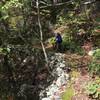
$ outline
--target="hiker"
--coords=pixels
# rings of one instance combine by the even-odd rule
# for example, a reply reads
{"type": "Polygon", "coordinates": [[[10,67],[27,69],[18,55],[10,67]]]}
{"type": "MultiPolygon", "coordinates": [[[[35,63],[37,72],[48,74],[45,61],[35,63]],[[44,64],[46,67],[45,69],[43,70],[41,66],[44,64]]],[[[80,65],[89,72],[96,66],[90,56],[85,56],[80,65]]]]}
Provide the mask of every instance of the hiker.
{"type": "Polygon", "coordinates": [[[61,47],[62,42],[62,38],[60,34],[58,32],[56,35],[56,49],[57,51],[61,51],[61,49],[62,45],[61,47]]]}

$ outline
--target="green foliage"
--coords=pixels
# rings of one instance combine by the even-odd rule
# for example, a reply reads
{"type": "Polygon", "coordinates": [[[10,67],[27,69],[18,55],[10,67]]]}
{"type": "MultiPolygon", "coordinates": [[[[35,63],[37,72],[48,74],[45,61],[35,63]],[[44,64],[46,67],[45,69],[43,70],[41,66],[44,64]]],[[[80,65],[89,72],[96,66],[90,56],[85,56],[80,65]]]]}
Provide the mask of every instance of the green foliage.
{"type": "Polygon", "coordinates": [[[56,41],[55,37],[50,38],[50,42],[49,40],[50,44],[55,44],[56,42],[56,41]]]}
{"type": "Polygon", "coordinates": [[[11,52],[9,51],[11,51],[9,47],[5,48],[0,48],[0,53],[2,54],[6,54],[11,52]]]}
{"type": "Polygon", "coordinates": [[[74,95],[74,91],[72,87],[73,86],[69,87],[68,87],[65,92],[62,96],[62,100],[71,100],[73,95],[74,95]]]}
{"type": "Polygon", "coordinates": [[[95,29],[100,29],[100,26],[96,26],[95,29]]]}
{"type": "Polygon", "coordinates": [[[76,78],[79,76],[79,72],[75,71],[72,71],[71,76],[71,77],[76,78]]]}
{"type": "Polygon", "coordinates": [[[64,49],[64,50],[68,50],[73,53],[77,53],[82,55],[83,53],[84,55],[84,52],[80,46],[78,46],[80,45],[76,43],[72,40],[70,40],[70,36],[65,36],[63,39],[62,45],[64,49]]]}
{"type": "Polygon", "coordinates": [[[20,7],[21,9],[22,5],[19,1],[20,0],[9,0],[11,1],[7,1],[5,5],[0,9],[4,10],[8,10],[9,8],[16,7],[14,8],[20,7]]]}
{"type": "Polygon", "coordinates": [[[100,83],[90,82],[92,83],[89,83],[87,87],[87,91],[88,95],[92,96],[90,97],[97,99],[95,98],[99,99],[100,97],[100,83]]]}
{"type": "MultiPolygon", "coordinates": [[[[13,96],[14,98],[14,100],[19,100],[18,98],[20,97],[23,98],[23,99],[20,100],[25,100],[24,99],[24,97],[22,95],[18,96],[19,91],[22,91],[19,89],[23,89],[20,87],[24,84],[27,84],[33,86],[32,84],[37,74],[37,70],[39,72],[42,67],[43,69],[44,64],[44,60],[40,60],[43,59],[44,59],[44,58],[43,54],[41,50],[33,49],[33,48],[29,46],[30,47],[25,46],[21,47],[23,46],[7,46],[9,47],[0,48],[0,99],[3,100],[7,100],[8,96],[13,96]],[[34,70],[33,68],[34,66],[34,70]],[[36,73],[36,75],[34,74],[36,73]]],[[[26,96],[28,97],[26,98],[34,97],[34,94],[30,92],[35,90],[33,89],[35,88],[31,89],[33,88],[26,90],[27,89],[26,87],[24,92],[28,91],[26,92],[28,93],[25,93],[21,92],[26,96]],[[29,96],[28,94],[29,92],[29,96]]],[[[34,99],[29,99],[32,100],[34,99]]]]}
{"type": "MultiPolygon", "coordinates": [[[[72,41],[78,44],[80,43],[80,45],[83,45],[83,43],[85,40],[86,39],[92,34],[92,30],[94,30],[93,22],[88,19],[87,16],[89,17],[90,14],[92,9],[90,8],[92,7],[87,7],[86,11],[83,11],[84,7],[85,9],[85,4],[82,8],[81,10],[80,5],[82,2],[78,0],[77,1],[73,1],[72,5],[74,5],[73,10],[68,10],[64,13],[62,14],[61,12],[61,15],[58,19],[58,24],[61,25],[65,25],[69,28],[67,28],[65,33],[63,34],[67,34],[71,40],[72,41]],[[83,31],[81,32],[80,33],[84,33],[82,34],[81,35],[77,34],[78,32],[79,34],[79,30],[84,30],[84,32],[83,31]]],[[[63,44],[65,45],[66,43],[64,42],[63,44]]],[[[70,47],[72,48],[76,47],[74,46],[75,47],[70,47]]],[[[78,49],[80,48],[79,46],[78,49]]],[[[76,51],[78,51],[77,49],[76,51]]],[[[73,43],[72,44],[73,46],[73,43]]]]}
{"type": "Polygon", "coordinates": [[[99,73],[100,71],[100,64],[98,64],[95,60],[93,61],[89,64],[89,70],[91,74],[95,74],[93,73],[100,75],[99,73]]]}
{"type": "MultiPolygon", "coordinates": [[[[70,82],[66,85],[68,85],[65,92],[62,94],[62,100],[72,100],[73,95],[74,97],[74,92],[73,85],[72,87],[73,82],[70,82]]],[[[76,78],[80,75],[79,74],[77,71],[73,71],[72,70],[71,77],[76,78]]]]}
{"type": "Polygon", "coordinates": [[[96,59],[100,60],[100,49],[96,49],[94,53],[93,54],[94,59],[96,59]]]}
{"type": "Polygon", "coordinates": [[[95,51],[93,55],[93,59],[89,65],[89,70],[91,74],[96,73],[94,74],[100,75],[99,71],[100,73],[100,61],[99,63],[100,57],[100,49],[99,49],[95,50],[95,51]]]}
{"type": "Polygon", "coordinates": [[[70,45],[69,42],[71,41],[69,39],[71,38],[67,35],[65,35],[64,34],[63,39],[62,45],[64,49],[69,49],[70,45]]]}
{"type": "Polygon", "coordinates": [[[100,84],[100,77],[98,76],[96,76],[95,79],[95,83],[100,84]]]}
{"type": "Polygon", "coordinates": [[[10,17],[9,14],[10,10],[12,12],[13,9],[17,9],[22,7],[24,5],[20,2],[18,1],[20,0],[9,0],[11,1],[7,1],[2,7],[1,5],[0,11],[1,11],[3,16],[0,18],[0,19],[4,19],[4,20],[10,17]]]}
{"type": "Polygon", "coordinates": [[[100,22],[100,18],[98,16],[95,20],[98,22],[100,22]]]}
{"type": "MultiPolygon", "coordinates": [[[[2,0],[0,3],[0,16],[1,14],[0,21],[0,41],[2,41],[2,45],[6,45],[6,47],[0,48],[0,95],[0,99],[5,100],[4,98],[7,98],[10,94],[10,96],[13,95],[14,97],[18,97],[18,92],[19,92],[22,85],[26,83],[27,84],[32,84],[34,80],[39,83],[35,83],[37,88],[37,86],[41,86],[39,80],[36,75],[40,72],[40,68],[44,67],[44,58],[43,53],[40,49],[33,50],[32,45],[33,47],[33,41],[36,46],[39,42],[40,37],[39,34],[39,29],[38,25],[37,18],[36,0],[2,0]],[[7,45],[11,44],[11,47],[7,46],[7,45]],[[1,5],[1,2],[5,2],[3,3],[1,5]],[[34,41],[37,40],[36,42],[34,41]]],[[[74,40],[76,34],[80,28],[79,26],[83,23],[87,23],[87,19],[86,21],[84,16],[79,14],[75,14],[74,10],[79,6],[79,0],[73,1],[72,4],[68,5],[68,8],[73,11],[68,11],[68,13],[64,14],[64,16],[59,18],[59,25],[63,25],[67,23],[68,25],[69,30],[67,31],[68,35],[64,40],[62,44],[63,44],[63,46],[66,50],[70,50],[72,52],[81,52],[80,46],[78,46],[76,42],[74,40]]],[[[40,11],[40,18],[43,31],[43,36],[45,36],[45,32],[47,32],[48,28],[47,23],[51,22],[51,18],[55,23],[56,19],[56,16],[62,11],[63,7],[55,7],[53,4],[52,8],[47,7],[46,9],[41,9],[43,5],[43,7],[51,3],[50,0],[40,0],[40,5],[39,3],[40,11]]],[[[64,96],[65,100],[70,100],[72,95],[73,95],[73,89],[69,88],[67,93],[64,94],[68,96],[64,96]]],[[[28,91],[25,89],[26,92],[30,92],[32,91],[32,100],[33,100],[33,93],[39,93],[38,91],[40,88],[37,91],[33,92],[34,89],[28,90],[28,91]]],[[[50,43],[53,44],[55,43],[55,39],[51,37],[50,43]]],[[[23,92],[24,95],[28,95],[28,97],[29,97],[28,93],[24,94],[23,92]]],[[[21,100],[19,99],[13,99],[16,100],[21,100]]],[[[67,8],[65,6],[64,10],[67,8]]],[[[90,30],[88,27],[86,28],[90,30]]],[[[26,98],[22,99],[25,100],[25,99],[26,98]]]]}
{"type": "Polygon", "coordinates": [[[94,27],[93,34],[98,35],[100,35],[100,25],[97,25],[94,27]]]}

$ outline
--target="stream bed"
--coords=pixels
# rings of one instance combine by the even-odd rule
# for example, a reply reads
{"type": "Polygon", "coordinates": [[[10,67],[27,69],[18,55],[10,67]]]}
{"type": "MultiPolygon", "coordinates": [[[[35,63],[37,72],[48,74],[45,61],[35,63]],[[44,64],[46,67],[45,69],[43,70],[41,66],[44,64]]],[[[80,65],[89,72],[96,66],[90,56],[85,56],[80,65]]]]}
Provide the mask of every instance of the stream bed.
{"type": "Polygon", "coordinates": [[[54,54],[49,56],[50,64],[51,69],[53,69],[52,73],[55,77],[55,78],[51,84],[46,88],[43,90],[42,89],[39,95],[40,96],[40,100],[62,100],[61,95],[65,90],[67,85],[68,79],[69,81],[69,77],[68,70],[69,70],[67,66],[66,67],[66,63],[64,59],[65,55],[65,54],[60,53],[56,53],[54,54]]]}

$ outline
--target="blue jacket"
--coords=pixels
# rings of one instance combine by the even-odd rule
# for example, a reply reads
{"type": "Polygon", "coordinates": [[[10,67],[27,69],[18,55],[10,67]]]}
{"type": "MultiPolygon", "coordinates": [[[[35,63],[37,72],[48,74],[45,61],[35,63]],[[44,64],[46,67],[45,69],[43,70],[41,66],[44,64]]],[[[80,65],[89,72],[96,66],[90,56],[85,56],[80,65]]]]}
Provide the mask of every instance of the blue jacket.
{"type": "Polygon", "coordinates": [[[59,33],[56,37],[56,41],[57,43],[61,43],[62,42],[62,38],[60,34],[59,33]]]}

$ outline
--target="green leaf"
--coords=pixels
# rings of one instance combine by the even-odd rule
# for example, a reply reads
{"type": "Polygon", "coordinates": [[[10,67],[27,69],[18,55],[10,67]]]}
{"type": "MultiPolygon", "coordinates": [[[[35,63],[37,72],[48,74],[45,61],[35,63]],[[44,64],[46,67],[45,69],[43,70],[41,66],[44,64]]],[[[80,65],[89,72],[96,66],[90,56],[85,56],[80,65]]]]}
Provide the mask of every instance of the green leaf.
{"type": "Polygon", "coordinates": [[[0,48],[0,54],[3,50],[3,48],[0,48]]]}

